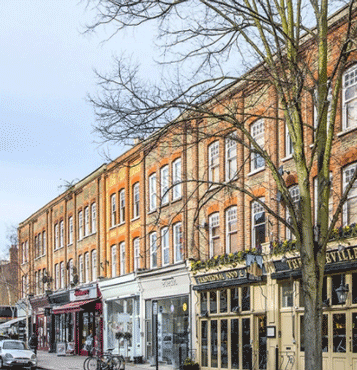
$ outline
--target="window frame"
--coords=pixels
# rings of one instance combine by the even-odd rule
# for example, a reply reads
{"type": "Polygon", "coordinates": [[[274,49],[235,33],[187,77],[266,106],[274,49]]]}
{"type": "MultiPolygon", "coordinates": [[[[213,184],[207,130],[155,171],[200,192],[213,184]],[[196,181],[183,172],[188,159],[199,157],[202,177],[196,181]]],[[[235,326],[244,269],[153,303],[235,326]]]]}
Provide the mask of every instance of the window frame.
{"type": "Polygon", "coordinates": [[[357,127],[357,118],[356,121],[353,125],[349,125],[348,122],[348,116],[347,118],[348,111],[347,107],[349,103],[353,102],[355,100],[357,105],[357,88],[354,90],[356,90],[356,94],[353,98],[347,99],[346,98],[346,91],[348,88],[352,88],[357,85],[357,64],[354,64],[354,65],[347,69],[344,73],[342,79],[342,112],[343,110],[342,119],[342,130],[345,131],[352,129],[357,127]],[[346,80],[346,76],[347,76],[353,72],[353,77],[354,81],[353,81],[346,86],[347,81],[346,80]]]}
{"type": "Polygon", "coordinates": [[[161,244],[162,262],[162,266],[165,266],[170,264],[170,248],[169,231],[169,227],[163,227],[161,230],[161,244]],[[166,260],[165,258],[166,254],[168,258],[166,262],[166,260]]]}
{"type": "MultiPolygon", "coordinates": [[[[355,181],[347,197],[346,201],[343,206],[342,215],[342,220],[343,226],[349,225],[352,223],[349,219],[349,214],[348,209],[350,201],[356,198],[357,198],[357,181],[355,181]]],[[[355,171],[357,170],[357,162],[350,164],[343,168],[342,171],[342,177],[343,185],[342,183],[343,192],[344,192],[349,183],[353,176],[355,171]],[[348,177],[348,181],[346,181],[346,173],[347,171],[351,173],[348,177]]]]}
{"type": "Polygon", "coordinates": [[[161,205],[163,206],[169,203],[169,165],[164,165],[160,170],[160,189],[161,201],[161,205]]]}
{"type": "Polygon", "coordinates": [[[141,183],[137,182],[133,185],[133,218],[135,219],[139,217],[140,215],[140,184],[141,183]]]}
{"type": "Polygon", "coordinates": [[[212,186],[214,182],[219,182],[220,176],[220,157],[219,152],[220,148],[219,144],[219,140],[217,140],[213,142],[208,146],[208,180],[211,184],[211,186],[212,186]],[[214,179],[212,178],[215,177],[214,179]]]}
{"type": "Polygon", "coordinates": [[[92,234],[96,232],[97,230],[97,217],[96,206],[96,202],[93,202],[91,205],[91,232],[92,234]]]}
{"type": "Polygon", "coordinates": [[[91,261],[92,277],[92,281],[96,281],[97,279],[97,253],[96,249],[95,249],[91,251],[91,261]]]}
{"type": "Polygon", "coordinates": [[[148,179],[149,187],[149,212],[155,211],[157,208],[157,176],[155,172],[151,174],[148,179]]]}
{"type": "Polygon", "coordinates": [[[73,216],[69,216],[68,219],[68,245],[74,244],[73,243],[73,230],[74,232],[73,225],[73,216]]]}
{"type": "Polygon", "coordinates": [[[124,241],[119,244],[120,258],[120,275],[125,275],[126,273],[125,262],[126,264],[125,257],[125,243],[124,241]]]}
{"type": "Polygon", "coordinates": [[[82,210],[78,212],[78,239],[81,240],[82,240],[84,236],[83,227],[83,214],[82,210]]]}
{"type": "Polygon", "coordinates": [[[150,255],[150,269],[157,268],[158,265],[157,260],[157,233],[154,231],[149,234],[150,255]]]}
{"type": "Polygon", "coordinates": [[[220,246],[220,221],[219,212],[215,212],[209,215],[209,252],[210,258],[214,257],[214,241],[218,239],[218,249],[220,246]],[[217,234],[214,235],[213,230],[215,228],[219,229],[218,230],[217,234]]]}
{"type": "MultiPolygon", "coordinates": [[[[260,146],[260,148],[264,150],[265,138],[265,123],[264,119],[258,119],[250,125],[250,132],[251,136],[256,143],[260,146]],[[256,131],[255,133],[253,132],[256,131]]],[[[251,162],[250,160],[251,166],[251,172],[254,172],[259,171],[265,168],[265,161],[263,157],[259,154],[257,153],[251,152],[251,162]],[[260,157],[262,162],[260,165],[260,157]]],[[[254,150],[253,144],[251,144],[251,150],[254,150]]]]}
{"type": "Polygon", "coordinates": [[[83,256],[82,254],[78,256],[79,266],[79,283],[82,284],[83,284],[84,280],[83,282],[84,272],[84,267],[83,256]]]}
{"type": "Polygon", "coordinates": [[[238,213],[238,208],[236,205],[232,205],[234,206],[231,206],[225,210],[225,218],[226,226],[225,224],[226,238],[226,252],[227,254],[232,253],[233,247],[232,249],[231,240],[231,235],[236,234],[238,237],[238,216],[237,211],[238,213]],[[234,222],[235,220],[236,225],[236,229],[232,231],[231,229],[230,231],[229,225],[234,222]],[[233,213],[235,215],[235,219],[231,217],[233,213]]]}
{"type": "Polygon", "coordinates": [[[88,236],[89,234],[89,208],[87,205],[84,209],[84,236],[88,236]]]}
{"type": "Polygon", "coordinates": [[[116,206],[116,193],[112,193],[114,194],[111,194],[111,213],[111,227],[115,227],[116,226],[117,218],[116,211],[117,213],[116,206]]]}
{"type": "Polygon", "coordinates": [[[115,244],[111,246],[111,277],[115,277],[117,276],[117,272],[116,259],[117,246],[115,244]]]}
{"type": "Polygon", "coordinates": [[[237,147],[236,134],[231,134],[225,138],[225,178],[226,182],[232,181],[236,179],[237,177],[237,147]],[[232,174],[232,168],[235,168],[234,174],[232,174]],[[233,154],[232,156],[232,152],[233,150],[233,154]]]}
{"type": "Polygon", "coordinates": [[[181,157],[179,157],[172,162],[172,200],[175,201],[182,198],[182,164],[181,157]]]}
{"type": "MultiPolygon", "coordinates": [[[[266,239],[266,223],[265,210],[263,206],[256,201],[252,201],[254,202],[251,202],[251,228],[251,245],[252,249],[257,247],[257,242],[256,238],[255,229],[262,225],[264,225],[264,229],[265,241],[266,239]],[[255,216],[263,212],[264,214],[264,223],[255,224],[255,216]],[[256,212],[255,212],[254,208],[262,209],[262,211],[256,212]]],[[[265,201],[265,197],[258,198],[263,202],[265,201]]],[[[264,240],[263,243],[265,242],[264,240]]]]}
{"type": "Polygon", "coordinates": [[[140,268],[140,238],[138,237],[133,239],[134,258],[134,271],[138,271],[140,268]]]}
{"type": "Polygon", "coordinates": [[[184,258],[183,247],[183,237],[182,222],[180,221],[176,222],[173,226],[173,234],[174,254],[174,262],[177,263],[182,262],[184,258]]]}

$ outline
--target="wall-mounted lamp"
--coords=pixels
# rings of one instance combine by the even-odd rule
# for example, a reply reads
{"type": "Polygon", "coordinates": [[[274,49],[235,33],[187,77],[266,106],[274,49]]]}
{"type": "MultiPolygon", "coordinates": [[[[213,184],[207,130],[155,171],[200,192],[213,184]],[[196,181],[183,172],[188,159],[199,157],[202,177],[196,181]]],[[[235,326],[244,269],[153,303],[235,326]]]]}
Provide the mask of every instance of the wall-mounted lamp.
{"type": "Polygon", "coordinates": [[[344,275],[341,275],[341,282],[340,287],[335,290],[339,304],[343,304],[346,302],[348,293],[349,291],[349,285],[344,283],[344,275]]]}
{"type": "Polygon", "coordinates": [[[338,247],[338,251],[341,252],[345,249],[345,246],[341,244],[339,244],[338,247]]]}

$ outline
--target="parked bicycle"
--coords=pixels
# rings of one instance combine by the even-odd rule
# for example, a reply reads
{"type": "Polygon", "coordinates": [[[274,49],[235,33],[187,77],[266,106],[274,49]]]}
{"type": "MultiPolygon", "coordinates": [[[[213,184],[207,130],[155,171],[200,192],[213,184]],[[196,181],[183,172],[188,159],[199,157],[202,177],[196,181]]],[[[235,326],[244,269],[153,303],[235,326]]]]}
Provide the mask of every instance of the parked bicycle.
{"type": "Polygon", "coordinates": [[[123,356],[114,354],[112,352],[115,348],[108,349],[103,355],[99,355],[99,351],[96,349],[94,347],[92,353],[96,353],[95,354],[86,358],[83,365],[84,370],[125,370],[125,361],[123,356]]]}

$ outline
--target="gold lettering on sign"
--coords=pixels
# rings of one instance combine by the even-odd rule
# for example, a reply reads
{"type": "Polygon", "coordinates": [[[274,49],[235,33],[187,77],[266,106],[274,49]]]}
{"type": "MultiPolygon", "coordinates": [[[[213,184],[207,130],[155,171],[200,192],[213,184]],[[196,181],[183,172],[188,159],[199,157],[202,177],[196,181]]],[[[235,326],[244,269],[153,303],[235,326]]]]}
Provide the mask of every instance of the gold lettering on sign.
{"type": "Polygon", "coordinates": [[[351,251],[349,248],[347,251],[349,259],[352,260],[353,260],[352,253],[351,255],[351,251]]]}
{"type": "Polygon", "coordinates": [[[331,257],[334,263],[335,261],[336,263],[336,252],[330,252],[331,257]]]}
{"type": "Polygon", "coordinates": [[[353,248],[354,254],[354,258],[357,259],[357,247],[355,247],[353,248]]]}
{"type": "Polygon", "coordinates": [[[330,258],[330,254],[328,252],[326,255],[326,264],[328,264],[332,262],[330,258]]]}

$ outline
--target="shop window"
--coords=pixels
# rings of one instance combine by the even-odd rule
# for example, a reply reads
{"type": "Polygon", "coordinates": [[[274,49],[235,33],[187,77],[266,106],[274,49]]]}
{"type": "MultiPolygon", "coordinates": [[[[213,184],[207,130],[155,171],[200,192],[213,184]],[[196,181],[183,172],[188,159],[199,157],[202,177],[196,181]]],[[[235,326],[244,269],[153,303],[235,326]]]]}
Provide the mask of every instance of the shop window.
{"type": "Polygon", "coordinates": [[[283,308],[288,307],[293,307],[293,283],[292,281],[287,281],[289,282],[283,282],[281,285],[281,290],[282,306],[283,308]]]}
{"type": "Polygon", "coordinates": [[[211,291],[209,292],[210,298],[210,313],[217,313],[217,295],[216,291],[211,291]]]}
{"type": "Polygon", "coordinates": [[[221,324],[220,331],[220,337],[221,335],[220,341],[221,339],[220,347],[221,357],[220,355],[221,361],[221,368],[228,368],[228,321],[225,319],[220,321],[220,326],[221,324]]]}
{"type": "MultiPolygon", "coordinates": [[[[252,202],[251,206],[252,228],[252,239],[251,237],[252,244],[252,248],[255,248],[265,242],[265,235],[266,231],[265,220],[265,213],[264,209],[262,205],[256,201],[252,202]]],[[[261,201],[264,202],[264,198],[260,198],[261,201]]]]}
{"type": "Polygon", "coordinates": [[[207,304],[207,292],[201,292],[200,295],[200,311],[202,316],[204,316],[207,312],[208,311],[207,304]]]}
{"type": "Polygon", "coordinates": [[[242,287],[242,311],[250,311],[250,287],[248,286],[244,287],[242,287]]]}
{"type": "Polygon", "coordinates": [[[327,315],[323,315],[322,320],[322,352],[328,352],[328,317],[327,315]]]}
{"type": "Polygon", "coordinates": [[[231,312],[237,312],[239,309],[239,292],[237,287],[230,289],[230,308],[231,312]]]}
{"type": "Polygon", "coordinates": [[[357,353],[357,313],[352,313],[352,349],[353,353],[357,353]]]}
{"type": "Polygon", "coordinates": [[[225,289],[221,290],[220,290],[219,294],[220,300],[220,313],[222,313],[227,312],[227,304],[228,306],[227,297],[227,290],[225,289]]]}
{"type": "Polygon", "coordinates": [[[353,304],[357,304],[357,273],[353,273],[352,276],[352,302],[353,304]]]}
{"type": "Polygon", "coordinates": [[[344,314],[333,314],[333,352],[341,353],[345,353],[346,351],[346,315],[344,314]]]}
{"type": "Polygon", "coordinates": [[[202,321],[201,324],[201,366],[203,367],[207,367],[208,365],[208,322],[206,321],[202,321]]]}
{"type": "Polygon", "coordinates": [[[250,319],[248,318],[243,318],[242,321],[242,341],[243,369],[251,369],[252,367],[252,353],[251,346],[250,323],[250,319]]]}
{"type": "Polygon", "coordinates": [[[337,275],[333,275],[331,278],[332,281],[331,284],[332,293],[331,291],[332,301],[332,305],[338,305],[340,304],[338,299],[336,291],[340,286],[340,285],[345,283],[345,274],[341,274],[337,275]]]}
{"type": "Polygon", "coordinates": [[[240,368],[239,367],[239,320],[237,319],[232,319],[231,322],[231,368],[236,369],[240,368]]]}
{"type": "Polygon", "coordinates": [[[211,320],[211,367],[216,368],[218,367],[218,341],[217,324],[217,320],[211,320]]]}

